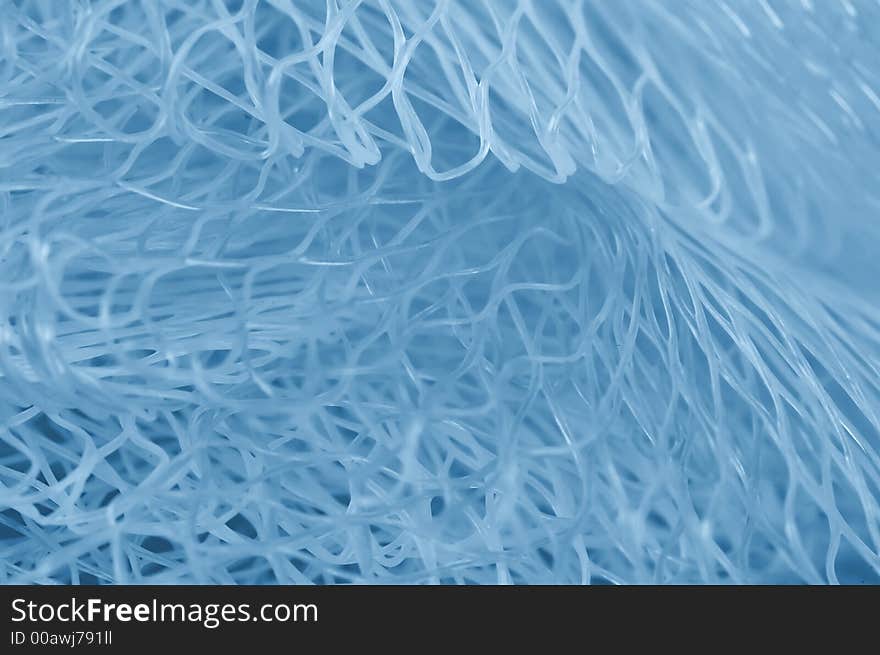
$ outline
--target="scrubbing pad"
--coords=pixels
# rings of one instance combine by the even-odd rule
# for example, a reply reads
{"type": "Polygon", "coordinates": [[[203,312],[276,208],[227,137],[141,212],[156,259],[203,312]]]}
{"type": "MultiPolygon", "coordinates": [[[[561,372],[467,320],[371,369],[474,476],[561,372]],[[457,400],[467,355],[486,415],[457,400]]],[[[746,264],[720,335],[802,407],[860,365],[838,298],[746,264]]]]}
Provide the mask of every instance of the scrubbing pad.
{"type": "Polygon", "coordinates": [[[870,2],[481,0],[92,0],[16,0],[0,5],[0,581],[33,583],[739,583],[880,581],[880,235],[879,5],[870,2]]]}

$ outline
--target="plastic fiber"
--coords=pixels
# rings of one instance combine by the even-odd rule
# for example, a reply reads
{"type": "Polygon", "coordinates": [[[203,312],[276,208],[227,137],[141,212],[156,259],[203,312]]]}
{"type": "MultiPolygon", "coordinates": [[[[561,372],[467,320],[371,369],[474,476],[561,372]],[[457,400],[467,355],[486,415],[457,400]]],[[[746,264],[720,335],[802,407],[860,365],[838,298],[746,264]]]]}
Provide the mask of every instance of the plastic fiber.
{"type": "Polygon", "coordinates": [[[880,4],[873,0],[91,0],[11,0],[0,3],[0,583],[880,583],[880,4]]]}

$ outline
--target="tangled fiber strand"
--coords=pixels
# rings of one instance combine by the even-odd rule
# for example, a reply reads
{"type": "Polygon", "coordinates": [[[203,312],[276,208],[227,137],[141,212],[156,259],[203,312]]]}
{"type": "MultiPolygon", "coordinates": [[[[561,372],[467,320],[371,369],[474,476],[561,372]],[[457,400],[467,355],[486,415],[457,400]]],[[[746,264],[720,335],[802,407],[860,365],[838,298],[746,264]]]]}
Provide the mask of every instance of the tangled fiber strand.
{"type": "Polygon", "coordinates": [[[880,582],[880,227],[880,4],[850,1],[308,0],[14,0],[0,4],[0,581],[35,583],[391,583],[880,582]]]}

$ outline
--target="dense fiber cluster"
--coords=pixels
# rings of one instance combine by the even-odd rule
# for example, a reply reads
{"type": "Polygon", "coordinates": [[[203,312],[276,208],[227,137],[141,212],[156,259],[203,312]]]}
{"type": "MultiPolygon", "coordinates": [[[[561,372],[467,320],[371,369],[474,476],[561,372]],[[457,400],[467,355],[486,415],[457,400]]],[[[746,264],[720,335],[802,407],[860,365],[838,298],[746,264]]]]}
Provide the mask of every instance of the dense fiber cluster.
{"type": "Polygon", "coordinates": [[[880,3],[849,0],[12,0],[0,3],[0,582],[52,583],[491,583],[880,582],[880,3]]]}

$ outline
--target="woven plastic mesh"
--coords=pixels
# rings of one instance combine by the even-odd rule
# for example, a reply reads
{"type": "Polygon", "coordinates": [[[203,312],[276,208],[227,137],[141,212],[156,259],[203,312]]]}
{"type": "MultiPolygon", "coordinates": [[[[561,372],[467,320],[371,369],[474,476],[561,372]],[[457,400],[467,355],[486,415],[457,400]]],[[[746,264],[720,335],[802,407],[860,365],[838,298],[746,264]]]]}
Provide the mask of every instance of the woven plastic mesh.
{"type": "Polygon", "coordinates": [[[13,0],[0,3],[0,578],[3,582],[196,583],[482,583],[877,582],[880,578],[880,190],[880,3],[842,0],[511,0],[13,0]]]}

